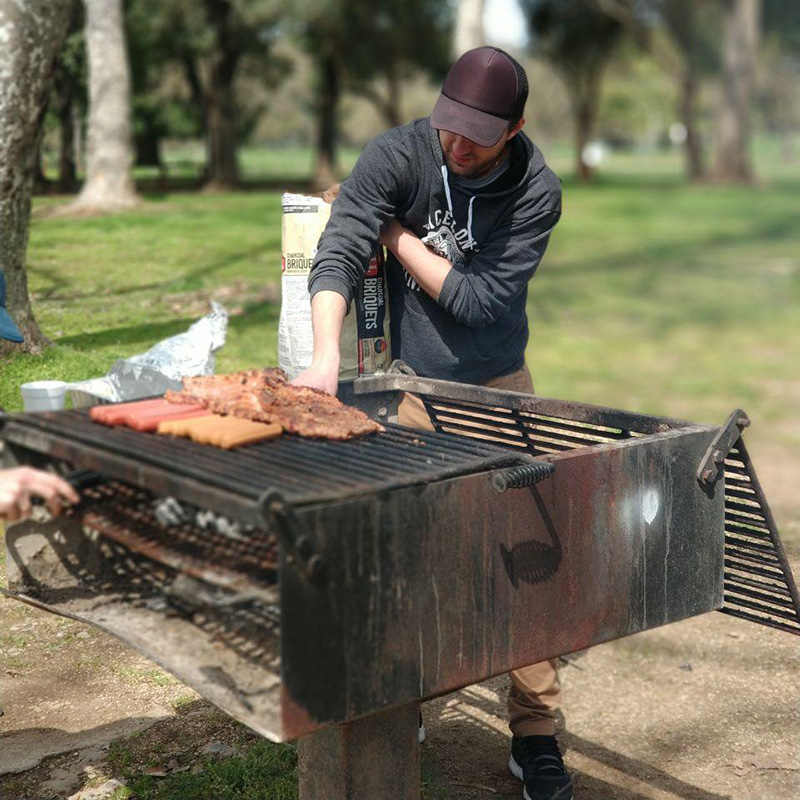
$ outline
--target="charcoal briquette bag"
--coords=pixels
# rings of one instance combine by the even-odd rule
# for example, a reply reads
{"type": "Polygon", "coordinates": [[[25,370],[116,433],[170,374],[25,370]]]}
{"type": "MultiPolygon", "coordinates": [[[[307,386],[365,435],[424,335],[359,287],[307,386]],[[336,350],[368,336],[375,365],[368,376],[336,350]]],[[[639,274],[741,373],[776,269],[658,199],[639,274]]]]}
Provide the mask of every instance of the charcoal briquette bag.
{"type": "MultiPolygon", "coordinates": [[[[330,216],[331,204],[321,197],[286,193],[282,197],[282,297],[278,339],[279,365],[292,379],[310,365],[313,347],[310,298],[307,283],[319,241],[330,216]]],[[[354,307],[345,319],[340,344],[341,360],[339,380],[350,380],[363,375],[385,372],[390,363],[389,314],[383,250],[378,246],[354,300],[354,307]]]]}

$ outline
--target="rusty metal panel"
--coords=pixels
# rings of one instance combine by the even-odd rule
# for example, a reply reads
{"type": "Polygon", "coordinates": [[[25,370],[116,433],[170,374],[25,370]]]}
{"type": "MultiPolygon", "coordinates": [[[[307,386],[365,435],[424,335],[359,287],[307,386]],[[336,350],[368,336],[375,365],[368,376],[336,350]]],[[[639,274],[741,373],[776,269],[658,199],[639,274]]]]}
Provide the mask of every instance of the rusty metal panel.
{"type": "Polygon", "coordinates": [[[285,694],[282,723],[287,736],[303,735],[318,726],[349,719],[417,699],[435,696],[527,664],[718,608],[722,603],[724,487],[700,487],[694,473],[716,430],[691,428],[552,455],[556,475],[536,486],[497,494],[489,473],[407,489],[358,501],[297,510],[296,534],[307,536],[324,567],[313,580],[295,564],[283,563],[281,580],[282,664],[285,694]]]}

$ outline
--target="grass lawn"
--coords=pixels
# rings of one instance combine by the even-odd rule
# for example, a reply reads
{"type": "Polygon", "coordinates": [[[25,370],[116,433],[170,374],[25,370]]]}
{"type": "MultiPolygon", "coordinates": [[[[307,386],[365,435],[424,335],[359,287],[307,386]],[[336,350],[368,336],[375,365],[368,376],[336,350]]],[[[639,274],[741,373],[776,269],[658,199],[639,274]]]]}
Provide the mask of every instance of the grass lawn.
{"type": "MultiPolygon", "coordinates": [[[[531,334],[528,356],[539,394],[714,421],[739,404],[755,416],[777,422],[800,397],[800,225],[800,164],[787,168],[772,160],[767,150],[759,169],[768,178],[760,189],[687,186],[681,179],[677,156],[615,155],[594,185],[586,187],[565,181],[564,215],[529,294],[531,334]]],[[[280,283],[280,192],[252,192],[224,195],[182,194],[149,195],[141,209],[122,215],[73,219],[46,214],[61,198],[37,200],[28,259],[30,287],[38,320],[56,345],[38,357],[20,355],[1,362],[0,407],[20,409],[19,383],[40,378],[78,379],[103,374],[117,358],[140,352],[165,337],[183,330],[207,308],[207,299],[216,296],[232,313],[229,336],[217,362],[220,371],[275,363],[280,283]]],[[[302,152],[281,153],[278,161],[261,156],[261,176],[285,163],[297,170],[302,163],[302,152]]],[[[568,172],[567,151],[554,150],[555,167],[568,172]]],[[[800,430],[786,432],[800,444],[800,430]]]]}
{"type": "MultiPolygon", "coordinates": [[[[564,182],[564,215],[528,295],[531,333],[528,358],[539,394],[718,423],[735,407],[747,409],[754,423],[753,438],[798,464],[800,436],[800,164],[781,165],[766,145],[759,153],[759,171],[765,182],[757,189],[686,185],[676,155],[614,155],[593,186],[564,182]]],[[[40,356],[19,355],[0,361],[0,407],[20,409],[19,383],[39,378],[76,380],[104,374],[116,359],[141,352],[167,336],[183,331],[207,310],[210,297],[220,300],[231,312],[228,339],[216,363],[219,372],[275,364],[280,293],[280,192],[251,191],[225,195],[179,194],[149,195],[139,209],[122,215],[73,219],[47,213],[65,198],[43,198],[36,201],[27,268],[37,319],[55,344],[40,356]]],[[[246,758],[200,776],[187,773],[160,782],[146,777],[119,795],[170,799],[225,795],[220,787],[239,786],[237,797],[249,797],[242,786],[257,779],[264,800],[293,796],[293,787],[273,777],[293,764],[291,752],[259,743],[246,758]]],[[[260,176],[300,180],[308,156],[302,150],[273,154],[247,153],[243,161],[260,176]]],[[[569,152],[554,148],[551,161],[560,174],[569,174],[569,152]]],[[[783,506],[795,531],[800,531],[797,502],[790,498],[783,506]]],[[[447,796],[432,776],[424,790],[429,799],[447,796]]]]}

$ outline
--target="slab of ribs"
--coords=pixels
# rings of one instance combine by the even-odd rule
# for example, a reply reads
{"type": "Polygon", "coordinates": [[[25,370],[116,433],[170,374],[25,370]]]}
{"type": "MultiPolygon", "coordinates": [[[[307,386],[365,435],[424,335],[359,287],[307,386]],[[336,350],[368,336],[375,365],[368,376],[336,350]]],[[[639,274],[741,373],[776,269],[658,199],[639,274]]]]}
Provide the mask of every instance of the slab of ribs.
{"type": "Polygon", "coordinates": [[[217,414],[279,425],[287,432],[307,437],[343,440],[384,430],[381,426],[361,411],[343,404],[335,397],[317,389],[291,385],[283,371],[274,367],[223,375],[184,378],[182,391],[168,391],[164,396],[169,403],[197,405],[217,414]]]}

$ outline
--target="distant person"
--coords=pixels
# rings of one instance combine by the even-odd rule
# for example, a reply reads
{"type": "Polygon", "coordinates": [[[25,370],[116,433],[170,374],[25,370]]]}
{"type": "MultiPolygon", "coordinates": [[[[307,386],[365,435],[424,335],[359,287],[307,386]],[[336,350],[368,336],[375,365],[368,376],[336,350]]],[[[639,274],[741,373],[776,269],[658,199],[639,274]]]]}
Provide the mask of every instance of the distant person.
{"type": "MultiPolygon", "coordinates": [[[[293,382],[336,394],[340,361],[339,342],[344,318],[378,242],[388,248],[387,278],[390,285],[392,355],[405,361],[418,375],[532,393],[533,383],[524,359],[530,331],[526,314],[527,288],[545,252],[551,233],[561,216],[561,187],[557,176],[546,166],[542,153],[522,131],[529,84],[524,69],[506,52],[489,46],[467,51],[450,69],[431,116],[397,127],[369,142],[335,201],[309,277],[314,337],[313,364],[293,382]]],[[[556,711],[560,705],[560,689],[555,659],[511,672],[512,687],[508,702],[513,738],[509,768],[523,781],[526,800],[572,799],[572,782],[564,766],[555,734],[556,711]]],[[[406,394],[399,407],[399,422],[412,427],[433,429],[420,398],[406,394]]]]}
{"type": "MultiPolygon", "coordinates": [[[[53,515],[58,515],[65,505],[79,502],[79,498],[74,489],[63,479],[53,474],[28,467],[20,467],[0,470],[0,520],[15,521],[29,515],[33,498],[37,497],[43,499],[53,515]]],[[[4,273],[0,270],[0,339],[20,344],[24,339],[19,329],[9,314],[6,307],[6,290],[4,273]]]]}
{"type": "Polygon", "coordinates": [[[0,271],[0,339],[7,340],[16,343],[22,343],[24,339],[19,329],[8,312],[6,306],[6,285],[4,272],[0,271]]]}
{"type": "Polygon", "coordinates": [[[65,506],[79,502],[79,496],[70,484],[57,475],[44,471],[25,466],[0,470],[0,519],[14,522],[30,515],[33,497],[43,499],[52,514],[57,517],[65,506]]]}

